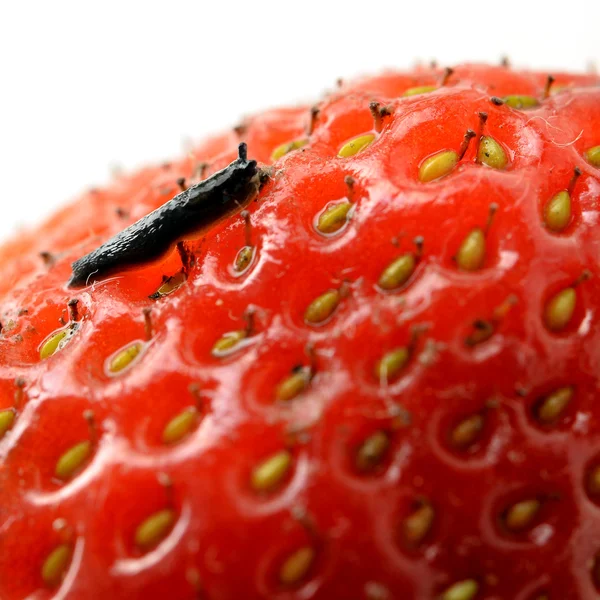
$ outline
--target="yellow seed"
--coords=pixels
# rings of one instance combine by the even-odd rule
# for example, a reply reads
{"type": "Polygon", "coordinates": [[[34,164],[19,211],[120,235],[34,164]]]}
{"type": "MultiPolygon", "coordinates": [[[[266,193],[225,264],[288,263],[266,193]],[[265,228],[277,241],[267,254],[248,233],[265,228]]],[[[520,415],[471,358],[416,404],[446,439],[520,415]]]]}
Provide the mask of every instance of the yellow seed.
{"type": "Polygon", "coordinates": [[[413,254],[408,253],[398,258],[391,263],[384,269],[379,278],[378,283],[379,287],[385,290],[392,290],[402,286],[406,283],[414,271],[416,263],[415,258],[413,254]]]}
{"type": "Polygon", "coordinates": [[[419,180],[422,182],[429,182],[440,178],[451,172],[457,164],[459,160],[459,155],[454,151],[450,150],[446,150],[437,153],[429,157],[423,161],[419,169],[419,180]]]}
{"type": "Polygon", "coordinates": [[[503,169],[506,167],[508,160],[505,152],[502,146],[497,141],[490,137],[484,136],[480,142],[478,150],[478,161],[492,168],[499,169],[503,169]]]}
{"type": "Polygon", "coordinates": [[[8,409],[0,411],[0,440],[4,436],[7,431],[12,427],[15,417],[15,412],[11,409],[8,409]]]}
{"type": "Polygon", "coordinates": [[[276,396],[278,400],[284,401],[288,401],[293,399],[306,389],[310,380],[311,370],[307,368],[301,368],[284,379],[277,387],[276,396]]]}
{"type": "Polygon", "coordinates": [[[368,133],[357,136],[346,142],[340,149],[338,153],[338,157],[349,158],[359,153],[369,146],[375,139],[376,135],[375,133],[368,133]]]}
{"type": "Polygon", "coordinates": [[[121,371],[130,365],[139,354],[141,352],[143,345],[141,342],[134,342],[134,343],[120,351],[114,356],[110,362],[109,369],[111,372],[116,373],[121,371]]]}
{"type": "Polygon", "coordinates": [[[292,151],[304,147],[308,143],[308,139],[303,138],[284,143],[274,149],[271,156],[271,160],[275,161],[292,151]]]}
{"type": "Polygon", "coordinates": [[[435,514],[431,504],[424,503],[403,521],[403,532],[404,538],[409,546],[415,546],[419,545],[431,529],[435,514]]]}
{"type": "Polygon", "coordinates": [[[546,205],[544,213],[545,224],[550,230],[558,232],[562,230],[568,225],[571,218],[571,199],[568,191],[564,190],[555,195],[546,205]]]}
{"type": "Polygon", "coordinates": [[[292,456],[288,451],[282,450],[268,458],[255,468],[252,474],[251,481],[252,487],[257,491],[270,491],[277,487],[282,481],[290,469],[292,462],[292,456]]]}
{"type": "Polygon", "coordinates": [[[537,419],[544,424],[548,424],[557,420],[566,408],[573,396],[574,392],[573,387],[565,387],[557,390],[543,399],[543,400],[538,407],[536,413],[537,419]]]}
{"type": "Polygon", "coordinates": [[[429,85],[431,86],[419,86],[410,88],[405,91],[402,96],[406,97],[415,95],[428,93],[434,91],[439,88],[435,86],[429,85]]]}
{"type": "Polygon", "coordinates": [[[479,269],[483,266],[485,255],[485,236],[483,230],[479,228],[475,228],[466,236],[461,245],[456,256],[456,261],[459,268],[466,271],[474,271],[479,269]]]}
{"type": "Polygon", "coordinates": [[[394,381],[399,375],[401,371],[406,365],[410,357],[410,353],[407,347],[400,347],[385,354],[378,362],[375,368],[375,375],[377,379],[389,382],[394,381]]]}
{"type": "Polygon", "coordinates": [[[247,269],[251,262],[254,254],[254,248],[251,246],[245,246],[240,249],[237,255],[234,262],[234,270],[237,272],[242,272],[247,269]]]}
{"type": "Polygon", "coordinates": [[[186,275],[181,271],[172,276],[165,280],[156,291],[149,298],[156,299],[166,296],[173,293],[178,289],[185,283],[186,279],[186,275]]]}
{"type": "Polygon", "coordinates": [[[197,408],[192,406],[185,409],[169,421],[163,430],[162,439],[165,444],[173,444],[178,442],[191,432],[193,429],[197,420],[198,414],[197,408]]]}
{"type": "Polygon", "coordinates": [[[143,551],[147,551],[160,543],[168,534],[172,528],[176,518],[175,512],[170,509],[164,509],[155,513],[149,517],[138,526],[136,530],[134,539],[137,546],[143,551]]]}
{"type": "Polygon", "coordinates": [[[546,305],[544,315],[544,320],[547,328],[553,331],[559,331],[565,328],[572,318],[576,304],[576,293],[573,287],[569,287],[557,293],[546,305]]]}
{"type": "Polygon", "coordinates": [[[477,594],[479,587],[476,581],[472,579],[468,579],[454,584],[445,591],[441,599],[442,600],[472,600],[477,594]]]}
{"type": "Polygon", "coordinates": [[[337,290],[329,290],[311,302],[306,311],[304,316],[305,320],[308,324],[315,325],[321,324],[331,316],[341,300],[341,293],[337,290]]]}
{"type": "Polygon", "coordinates": [[[57,462],[55,469],[55,475],[62,480],[70,479],[79,469],[91,454],[92,446],[90,441],[83,441],[73,446],[62,455],[57,462]]]}
{"type": "Polygon", "coordinates": [[[457,425],[452,431],[450,437],[450,441],[453,446],[459,449],[466,449],[474,443],[483,429],[484,421],[483,417],[480,415],[474,415],[467,418],[457,425]]]}
{"type": "Polygon", "coordinates": [[[216,357],[222,357],[231,353],[238,343],[247,337],[247,332],[244,330],[239,330],[226,333],[214,344],[210,354],[216,357]]]}
{"type": "Polygon", "coordinates": [[[346,224],[348,213],[352,205],[350,202],[345,201],[331,205],[319,215],[317,226],[318,231],[322,233],[328,234],[336,232],[346,224]]]}
{"type": "Polygon", "coordinates": [[[540,502],[537,500],[528,500],[519,502],[511,506],[506,515],[505,520],[506,528],[513,532],[522,531],[530,526],[538,512],[541,506],[540,502]]]}
{"type": "Polygon", "coordinates": [[[72,551],[72,547],[67,544],[61,544],[54,549],[47,557],[44,562],[41,571],[42,579],[47,586],[52,588],[58,586],[62,581],[71,561],[72,551]]]}
{"type": "Polygon", "coordinates": [[[359,471],[368,471],[372,470],[380,464],[386,453],[390,444],[390,440],[387,434],[382,431],[377,431],[363,442],[358,449],[356,456],[356,466],[359,471]]]}
{"type": "Polygon", "coordinates": [[[525,110],[537,107],[539,103],[538,99],[532,96],[522,95],[511,95],[504,97],[504,103],[508,106],[516,109],[525,110]]]}
{"type": "Polygon", "coordinates": [[[587,479],[587,485],[586,485],[588,493],[593,496],[600,496],[600,465],[596,465],[589,473],[587,479]]]}
{"type": "Polygon", "coordinates": [[[56,353],[59,348],[59,344],[63,341],[68,334],[68,330],[60,330],[47,339],[43,344],[40,349],[40,359],[43,360],[47,358],[56,353]]]}
{"type": "Polygon", "coordinates": [[[315,553],[312,548],[307,546],[299,549],[289,556],[282,565],[279,574],[280,582],[285,585],[293,585],[301,581],[307,574],[314,560],[315,553]]]}
{"type": "Polygon", "coordinates": [[[587,150],[584,155],[586,159],[592,166],[596,167],[600,167],[600,144],[587,150]]]}

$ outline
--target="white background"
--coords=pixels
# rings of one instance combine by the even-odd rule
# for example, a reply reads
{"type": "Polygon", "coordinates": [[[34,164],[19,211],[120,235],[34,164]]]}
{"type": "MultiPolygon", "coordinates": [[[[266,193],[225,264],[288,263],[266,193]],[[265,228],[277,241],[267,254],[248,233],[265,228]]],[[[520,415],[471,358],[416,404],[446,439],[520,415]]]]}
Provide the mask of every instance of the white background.
{"type": "Polygon", "coordinates": [[[334,85],[335,79],[392,67],[409,67],[418,60],[437,59],[442,66],[466,60],[497,62],[506,53],[517,67],[526,65],[547,70],[570,69],[582,71],[600,58],[600,3],[596,0],[545,1],[529,0],[445,0],[336,2],[325,0],[242,2],[218,0],[178,1],[80,0],[76,2],[0,0],[0,238],[15,232],[17,225],[35,222],[86,187],[109,181],[111,164],[130,169],[146,161],[165,159],[180,152],[184,139],[195,139],[236,123],[243,114],[271,106],[315,98],[334,85]]]}

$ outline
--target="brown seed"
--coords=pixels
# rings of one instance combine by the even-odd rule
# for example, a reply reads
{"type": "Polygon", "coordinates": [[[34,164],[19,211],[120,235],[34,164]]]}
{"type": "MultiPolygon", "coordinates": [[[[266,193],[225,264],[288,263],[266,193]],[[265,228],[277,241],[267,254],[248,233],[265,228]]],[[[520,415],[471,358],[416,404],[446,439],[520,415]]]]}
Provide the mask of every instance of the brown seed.
{"type": "Polygon", "coordinates": [[[587,477],[586,486],[587,491],[590,496],[600,496],[600,465],[595,465],[589,472],[587,477]]]}
{"type": "Polygon", "coordinates": [[[282,584],[290,586],[298,583],[305,578],[315,558],[315,552],[311,547],[305,546],[292,553],[284,562],[281,567],[279,574],[279,579],[282,584]]]}
{"type": "Polygon", "coordinates": [[[505,524],[508,530],[512,532],[518,532],[529,528],[540,510],[541,504],[537,499],[531,499],[516,503],[509,508],[504,519],[505,524]]]}
{"type": "Polygon", "coordinates": [[[551,424],[557,421],[566,409],[574,394],[574,389],[571,385],[559,389],[553,392],[541,400],[535,410],[535,415],[538,421],[545,425],[551,424]]]}
{"type": "Polygon", "coordinates": [[[390,440],[388,434],[383,431],[377,431],[366,439],[357,450],[355,462],[356,466],[359,471],[366,472],[371,471],[381,464],[390,446],[390,440]]]}
{"type": "Polygon", "coordinates": [[[409,546],[414,547],[419,545],[427,535],[431,529],[434,520],[435,514],[433,507],[429,503],[424,502],[410,515],[404,521],[402,527],[404,540],[409,546]]]}
{"type": "Polygon", "coordinates": [[[453,447],[461,450],[465,450],[476,442],[482,431],[484,424],[484,419],[480,414],[475,414],[463,420],[451,431],[450,438],[450,442],[453,447]]]}

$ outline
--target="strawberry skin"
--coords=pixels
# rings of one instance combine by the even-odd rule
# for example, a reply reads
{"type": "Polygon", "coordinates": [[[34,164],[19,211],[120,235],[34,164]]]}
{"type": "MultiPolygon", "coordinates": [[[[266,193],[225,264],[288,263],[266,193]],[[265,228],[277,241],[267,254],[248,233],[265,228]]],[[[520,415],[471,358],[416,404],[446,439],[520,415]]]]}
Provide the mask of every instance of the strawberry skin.
{"type": "Polygon", "coordinates": [[[92,190],[37,228],[0,247],[0,598],[262,599],[591,599],[600,590],[600,248],[597,231],[600,189],[600,78],[593,76],[521,72],[505,67],[462,65],[449,72],[423,68],[343,83],[315,106],[268,111],[201,145],[185,158],[120,177],[107,188],[92,190]],[[80,289],[67,289],[71,263],[176,195],[180,177],[193,184],[234,161],[241,140],[270,177],[244,215],[230,215],[186,238],[187,268],[176,251],[80,289]]]}

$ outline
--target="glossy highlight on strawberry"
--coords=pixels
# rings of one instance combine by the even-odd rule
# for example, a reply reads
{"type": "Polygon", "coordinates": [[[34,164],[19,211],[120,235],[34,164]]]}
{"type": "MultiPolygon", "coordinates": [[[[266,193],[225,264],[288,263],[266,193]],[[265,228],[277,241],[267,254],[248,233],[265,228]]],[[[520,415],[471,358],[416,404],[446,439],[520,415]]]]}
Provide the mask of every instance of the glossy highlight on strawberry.
{"type": "Polygon", "coordinates": [[[124,175],[105,188],[91,190],[43,224],[0,246],[0,599],[59,598],[70,600],[104,598],[385,600],[588,599],[600,594],[600,257],[597,240],[600,199],[600,77],[518,71],[505,66],[459,65],[452,69],[423,68],[348,81],[314,105],[267,111],[200,145],[183,158],[124,175]],[[68,289],[72,264],[181,192],[182,180],[192,187],[234,162],[243,141],[264,177],[258,194],[241,209],[173,236],[172,250],[68,289]]]}

